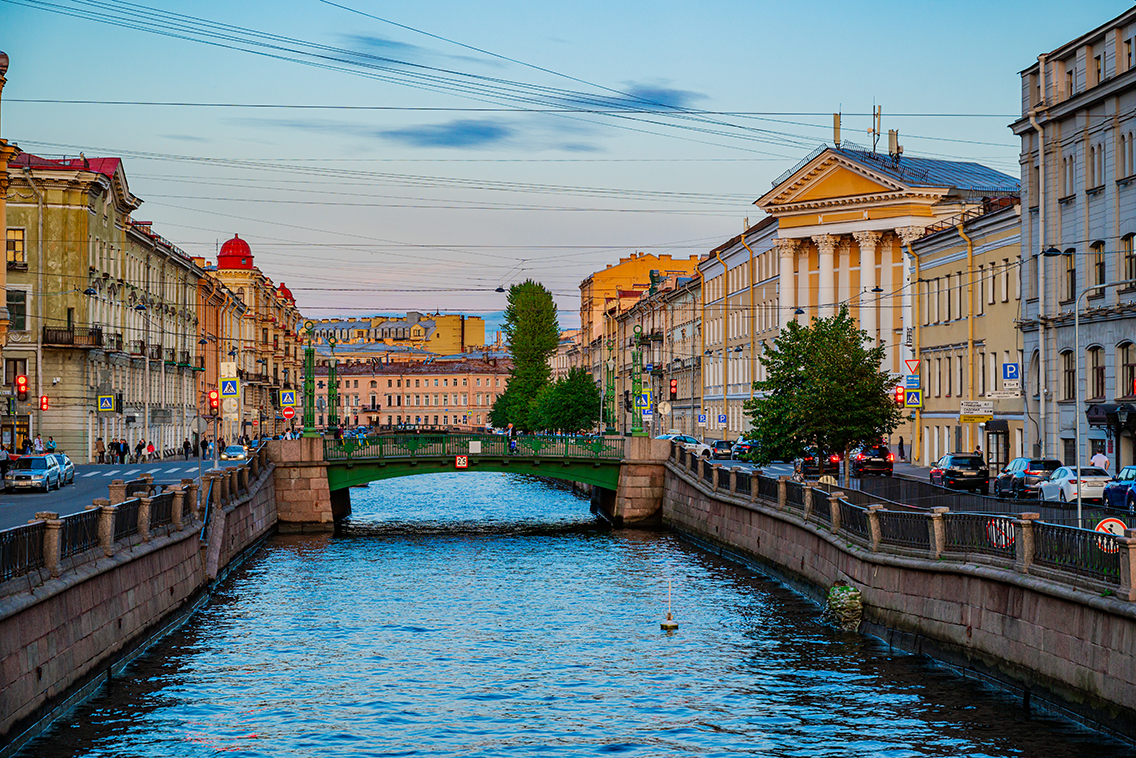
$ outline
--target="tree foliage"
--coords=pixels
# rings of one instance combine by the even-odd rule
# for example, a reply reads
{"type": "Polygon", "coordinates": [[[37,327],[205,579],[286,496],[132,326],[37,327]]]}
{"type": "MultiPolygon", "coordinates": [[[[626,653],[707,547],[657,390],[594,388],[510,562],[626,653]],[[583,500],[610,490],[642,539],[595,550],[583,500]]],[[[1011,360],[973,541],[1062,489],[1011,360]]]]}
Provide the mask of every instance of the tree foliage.
{"type": "Polygon", "coordinates": [[[537,398],[532,410],[534,426],[540,429],[573,433],[592,429],[599,421],[600,393],[589,373],[580,367],[573,367],[567,376],[546,387],[537,398]]]}
{"type": "Polygon", "coordinates": [[[797,458],[809,446],[821,451],[846,452],[860,444],[877,440],[895,430],[902,418],[902,409],[894,402],[893,391],[898,381],[880,368],[886,353],[882,346],[868,347],[868,333],[857,328],[845,305],[832,317],[814,320],[810,326],[803,327],[792,320],[759,359],[766,371],[766,379],[754,383],[754,389],[762,394],[746,403],[745,408],[760,446],[753,455],[759,463],[797,458]]]}
{"type": "Polygon", "coordinates": [[[533,406],[542,391],[550,385],[551,369],[547,360],[556,350],[559,340],[559,328],[556,309],[551,293],[540,283],[527,280],[522,283],[511,286],[508,294],[503,329],[510,347],[513,364],[507,389],[497,398],[490,415],[493,426],[505,427],[511,422],[517,430],[532,431],[538,427],[532,415],[533,406]]]}

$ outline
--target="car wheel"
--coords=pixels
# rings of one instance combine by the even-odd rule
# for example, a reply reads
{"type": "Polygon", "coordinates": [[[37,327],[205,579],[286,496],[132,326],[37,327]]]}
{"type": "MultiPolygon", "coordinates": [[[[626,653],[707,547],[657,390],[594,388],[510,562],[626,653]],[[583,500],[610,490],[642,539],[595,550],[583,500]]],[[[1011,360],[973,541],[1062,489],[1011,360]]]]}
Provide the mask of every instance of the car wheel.
{"type": "Polygon", "coordinates": [[[1059,500],[1063,505],[1068,503],[1068,501],[1066,496],[1064,490],[1061,490],[1059,496],[1059,500]]]}
{"type": "Polygon", "coordinates": [[[1015,482],[1012,486],[1011,493],[1011,497],[1014,499],[1019,500],[1023,498],[1022,488],[1015,482]]]}
{"type": "Polygon", "coordinates": [[[994,497],[1002,498],[1002,492],[999,480],[996,480],[993,486],[994,497]]]}

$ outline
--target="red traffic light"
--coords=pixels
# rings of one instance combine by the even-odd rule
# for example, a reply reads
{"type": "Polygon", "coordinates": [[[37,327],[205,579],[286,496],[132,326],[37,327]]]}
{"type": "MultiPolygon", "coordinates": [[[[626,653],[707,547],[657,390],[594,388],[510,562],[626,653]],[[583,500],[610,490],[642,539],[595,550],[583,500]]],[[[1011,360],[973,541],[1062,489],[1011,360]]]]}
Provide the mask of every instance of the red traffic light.
{"type": "Polygon", "coordinates": [[[670,399],[675,400],[677,399],[678,389],[678,380],[674,378],[670,379],[669,391],[670,399]]]}
{"type": "Polygon", "coordinates": [[[20,401],[26,401],[28,398],[28,379],[26,375],[17,375],[15,378],[15,383],[17,398],[20,401]]]}
{"type": "Polygon", "coordinates": [[[49,396],[44,395],[40,397],[40,410],[43,411],[49,410],[49,396]]]}
{"type": "Polygon", "coordinates": [[[895,389],[895,402],[900,405],[905,405],[905,388],[902,386],[896,386],[895,389]]]}
{"type": "Polygon", "coordinates": [[[209,406],[211,410],[217,410],[219,407],[219,392],[216,390],[210,390],[208,393],[208,398],[209,406]]]}

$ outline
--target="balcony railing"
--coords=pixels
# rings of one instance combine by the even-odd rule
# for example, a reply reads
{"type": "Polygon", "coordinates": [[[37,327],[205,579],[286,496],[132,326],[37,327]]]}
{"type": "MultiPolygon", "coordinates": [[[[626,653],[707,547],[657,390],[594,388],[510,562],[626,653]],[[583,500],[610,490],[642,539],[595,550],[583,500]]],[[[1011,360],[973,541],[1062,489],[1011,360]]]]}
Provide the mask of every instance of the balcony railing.
{"type": "Polygon", "coordinates": [[[116,351],[121,352],[123,349],[123,337],[121,333],[108,333],[104,335],[104,346],[107,351],[116,351]]]}
{"type": "Polygon", "coordinates": [[[163,357],[163,349],[161,345],[150,345],[148,355],[151,360],[161,360],[163,357]]]}
{"type": "Polygon", "coordinates": [[[56,327],[43,327],[43,341],[44,345],[63,346],[88,347],[92,348],[103,347],[103,333],[101,328],[56,327]]]}
{"type": "Polygon", "coordinates": [[[129,340],[126,344],[126,352],[132,355],[145,355],[145,343],[141,340],[129,340]]]}

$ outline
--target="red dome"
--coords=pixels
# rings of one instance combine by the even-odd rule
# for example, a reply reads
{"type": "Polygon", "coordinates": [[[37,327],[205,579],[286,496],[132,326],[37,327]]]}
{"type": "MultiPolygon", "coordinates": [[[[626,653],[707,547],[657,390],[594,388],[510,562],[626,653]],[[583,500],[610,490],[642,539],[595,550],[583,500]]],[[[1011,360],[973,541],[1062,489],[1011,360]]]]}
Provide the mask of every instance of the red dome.
{"type": "Polygon", "coordinates": [[[218,269],[253,269],[253,258],[249,245],[235,234],[233,238],[223,244],[218,255],[217,265],[218,269]]]}
{"type": "Polygon", "coordinates": [[[289,290],[282,281],[278,288],[278,295],[288,300],[294,304],[296,302],[294,297],[290,290],[289,290]]]}

